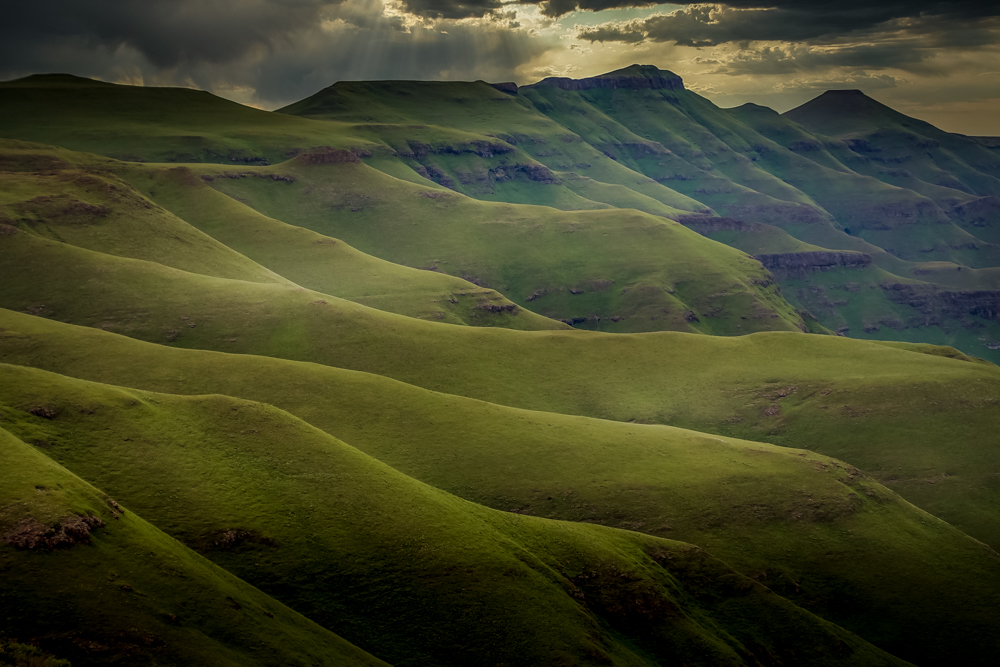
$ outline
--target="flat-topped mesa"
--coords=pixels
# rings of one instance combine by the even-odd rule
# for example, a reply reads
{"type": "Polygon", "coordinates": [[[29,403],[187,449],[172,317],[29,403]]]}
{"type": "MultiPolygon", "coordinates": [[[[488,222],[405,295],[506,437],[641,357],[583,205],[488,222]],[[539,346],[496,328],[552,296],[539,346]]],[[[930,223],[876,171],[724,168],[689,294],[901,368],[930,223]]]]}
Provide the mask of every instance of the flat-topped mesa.
{"type": "Polygon", "coordinates": [[[513,82],[501,82],[499,83],[489,83],[490,86],[502,92],[512,95],[516,95],[518,91],[518,85],[513,82]]]}
{"type": "Polygon", "coordinates": [[[579,79],[574,79],[566,77],[549,77],[530,85],[521,88],[533,88],[554,87],[567,90],[588,90],[601,88],[624,89],[652,89],[683,90],[684,86],[681,77],[671,72],[659,69],[655,66],[649,65],[633,65],[626,68],[594,77],[579,79]]]}

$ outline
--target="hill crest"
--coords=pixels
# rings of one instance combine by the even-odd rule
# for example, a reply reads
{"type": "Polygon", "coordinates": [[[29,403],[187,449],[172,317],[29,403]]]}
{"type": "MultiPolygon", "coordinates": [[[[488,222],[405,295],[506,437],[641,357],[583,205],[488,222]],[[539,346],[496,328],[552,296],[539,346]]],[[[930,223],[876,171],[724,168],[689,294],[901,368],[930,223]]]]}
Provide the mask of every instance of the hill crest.
{"type": "Polygon", "coordinates": [[[681,77],[667,70],[661,70],[653,65],[641,65],[635,64],[628,67],[593,77],[574,79],[567,77],[548,77],[534,84],[528,85],[521,88],[534,88],[553,87],[569,90],[589,90],[599,88],[626,89],[653,89],[684,90],[683,81],[681,77]]]}

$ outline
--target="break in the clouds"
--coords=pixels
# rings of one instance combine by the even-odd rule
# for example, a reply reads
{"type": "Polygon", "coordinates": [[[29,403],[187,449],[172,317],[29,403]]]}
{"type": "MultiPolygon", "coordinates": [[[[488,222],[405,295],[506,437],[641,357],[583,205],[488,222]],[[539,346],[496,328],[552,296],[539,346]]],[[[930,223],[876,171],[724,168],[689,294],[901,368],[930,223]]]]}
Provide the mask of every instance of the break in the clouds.
{"type": "Polygon", "coordinates": [[[689,87],[724,105],[752,101],[784,110],[827,87],[857,87],[884,95],[883,101],[957,131],[1000,134],[1000,5],[982,2],[739,0],[711,4],[683,2],[660,4],[643,0],[183,0],[37,0],[6,5],[0,27],[0,80],[40,72],[65,72],[119,82],[200,87],[241,102],[272,108],[295,101],[341,79],[451,79],[532,82],[549,75],[588,77],[640,61],[681,73],[689,87]]]}

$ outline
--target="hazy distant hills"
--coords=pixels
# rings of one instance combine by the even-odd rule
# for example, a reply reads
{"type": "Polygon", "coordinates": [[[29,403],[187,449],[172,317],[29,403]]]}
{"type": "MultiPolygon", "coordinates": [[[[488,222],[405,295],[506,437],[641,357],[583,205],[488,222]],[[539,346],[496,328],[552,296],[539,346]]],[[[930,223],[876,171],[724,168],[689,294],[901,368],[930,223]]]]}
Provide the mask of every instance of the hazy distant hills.
{"type": "Polygon", "coordinates": [[[550,78],[533,85],[443,82],[345,82],[278,112],[263,112],[193,90],[118,86],[56,74],[0,83],[0,461],[0,665],[32,652],[82,665],[747,665],[995,665],[1000,654],[995,618],[1000,599],[1000,368],[1000,278],[997,200],[1000,158],[988,140],[944,133],[852,91],[832,91],[785,115],[753,105],[721,110],[667,71],[637,66],[589,79],[550,78]]]}

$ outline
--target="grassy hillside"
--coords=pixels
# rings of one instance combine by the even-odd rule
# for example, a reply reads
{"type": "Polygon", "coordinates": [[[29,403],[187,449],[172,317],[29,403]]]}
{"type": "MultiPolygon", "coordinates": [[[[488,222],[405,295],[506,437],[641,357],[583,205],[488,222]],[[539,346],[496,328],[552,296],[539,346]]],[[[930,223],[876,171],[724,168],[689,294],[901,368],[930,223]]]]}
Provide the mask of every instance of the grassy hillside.
{"type": "MultiPolygon", "coordinates": [[[[924,613],[927,608],[956,608],[947,614],[969,614],[959,625],[979,628],[981,611],[994,603],[976,601],[990,589],[971,582],[997,576],[996,555],[938,521],[894,500],[874,479],[896,479],[902,493],[931,489],[921,500],[995,536],[996,501],[989,499],[992,447],[974,439],[994,419],[995,407],[981,397],[997,391],[980,383],[949,402],[958,386],[920,362],[960,371],[984,366],[842,339],[801,337],[875,348],[874,353],[914,358],[930,388],[906,393],[918,403],[908,415],[890,416],[904,405],[891,396],[890,406],[873,401],[890,383],[869,385],[861,397],[851,382],[825,383],[825,392],[773,384],[728,397],[729,405],[706,406],[715,392],[686,385],[677,389],[704,410],[739,409],[750,396],[752,407],[743,414],[784,441],[829,448],[856,443],[862,446],[844,452],[860,458],[883,438],[892,464],[866,479],[857,469],[801,452],[652,425],[628,424],[513,409],[423,390],[377,376],[273,359],[172,349],[5,312],[2,359],[105,382],[185,394],[225,392],[279,406],[410,475],[468,499],[502,510],[611,525],[696,543],[789,598],[902,656],[937,650],[962,633],[953,626],[944,631],[924,613]],[[906,430],[899,425],[925,410],[931,395],[938,413],[906,430]],[[919,479],[927,466],[949,468],[949,478],[919,479]],[[958,407],[978,393],[980,405],[971,409],[958,407]],[[795,401],[799,389],[820,400],[795,401]],[[854,397],[876,409],[866,416],[854,397]],[[921,571],[921,586],[913,586],[914,571],[921,571]],[[871,437],[859,438],[857,428],[871,432],[871,437]],[[885,437],[900,428],[898,440],[885,437]],[[815,424],[818,414],[832,417],[815,424]]],[[[582,365],[573,371],[579,382],[582,365]]]]}
{"type": "Polygon", "coordinates": [[[108,161],[94,158],[95,168],[79,168],[63,159],[67,152],[51,150],[36,151],[38,147],[9,141],[3,143],[4,164],[0,176],[4,188],[0,192],[0,223],[37,236],[112,255],[146,260],[188,271],[237,280],[290,285],[289,281],[251,261],[149,201],[124,182],[107,172],[108,161]]]}
{"type": "MultiPolygon", "coordinates": [[[[677,223],[630,210],[562,212],[546,208],[487,203],[401,181],[358,162],[312,164],[300,157],[287,163],[261,169],[260,174],[290,175],[295,181],[254,178],[229,179],[214,177],[210,185],[264,213],[321,233],[341,238],[364,251],[404,265],[437,269],[494,288],[517,303],[549,317],[572,321],[575,326],[622,332],[672,329],[724,334],[800,327],[801,320],[776,292],[766,272],[751,259],[720,244],[707,243],[677,223]]],[[[200,173],[213,173],[211,167],[196,167],[200,173]]]]}
{"type": "MultiPolygon", "coordinates": [[[[886,109],[870,125],[882,128],[870,138],[867,154],[850,149],[861,145],[815,134],[771,110],[751,105],[725,111],[683,88],[677,77],[674,85],[646,87],[642,82],[671,80],[672,74],[647,67],[633,67],[584,81],[548,81],[520,89],[516,95],[493,90],[484,84],[340,83],[281,111],[309,117],[346,121],[375,120],[393,124],[431,122],[504,137],[559,174],[563,185],[580,181],[579,174],[593,182],[617,182],[637,192],[636,180],[614,180],[599,172],[606,163],[653,178],[738,220],[778,223],[803,242],[827,248],[868,252],[879,266],[893,273],[884,284],[906,284],[908,277],[933,275],[948,284],[952,278],[927,262],[953,263],[947,270],[953,273],[997,266],[1000,256],[993,231],[1000,208],[988,191],[969,184],[989,177],[991,161],[966,146],[973,140],[948,135],[886,109]],[[888,126],[926,126],[938,138],[923,140],[926,145],[947,145],[949,152],[963,155],[927,173],[905,169],[913,153],[879,157],[881,139],[893,140],[888,126]],[[558,130],[546,127],[540,115],[559,123],[558,130]],[[596,147],[597,157],[577,154],[596,147]],[[400,95],[414,102],[400,107],[400,95]]],[[[888,335],[939,344],[958,343],[969,352],[1000,360],[992,345],[1000,336],[995,323],[976,312],[992,312],[995,284],[965,280],[969,292],[956,299],[933,288],[909,318],[887,318],[884,313],[898,309],[889,296],[872,301],[873,309],[863,314],[869,326],[849,326],[858,319],[853,309],[823,308],[817,317],[826,328],[865,338],[880,320],[897,324],[888,335]],[[956,303],[968,303],[951,313],[956,303]]],[[[745,241],[711,235],[745,250],[759,244],[760,235],[745,241]]],[[[592,197],[616,205],[656,211],[632,200],[592,197]]],[[[478,198],[497,198],[497,193],[481,189],[462,190],[478,198]]],[[[850,116],[860,111],[834,106],[829,116],[850,116]]],[[[540,198],[537,202],[572,209],[580,205],[540,198]]],[[[451,158],[454,177],[460,158],[451,158]]],[[[529,201],[509,194],[507,201],[529,201]]],[[[787,288],[801,288],[779,280],[787,288]]]]}
{"type": "MultiPolygon", "coordinates": [[[[41,442],[35,429],[21,427],[26,414],[4,405],[0,410],[0,448],[5,466],[0,492],[0,607],[4,616],[3,634],[42,647],[76,665],[137,665],[160,664],[216,665],[332,665],[371,666],[386,665],[200,556],[140,518],[126,501],[120,503],[54,462],[44,454],[49,445],[41,442]],[[8,427],[20,432],[35,444],[31,445],[11,434],[8,427]]],[[[4,389],[25,388],[19,381],[24,377],[18,369],[4,368],[4,389]]],[[[19,390],[14,402],[20,404],[29,397],[19,390]]],[[[94,463],[107,469],[107,459],[97,456],[94,463]]],[[[48,423],[44,418],[28,416],[27,420],[48,423]]],[[[40,659],[15,664],[41,665],[40,659]]]]}
{"type": "Polygon", "coordinates": [[[457,278],[395,265],[362,253],[342,242],[273,220],[215,192],[184,167],[147,170],[97,156],[9,140],[0,140],[1,180],[6,188],[0,198],[0,224],[3,230],[18,230],[102,253],[150,261],[199,274],[296,287],[296,283],[335,296],[346,298],[383,310],[425,319],[480,326],[504,326],[520,329],[558,329],[567,326],[517,306],[498,293],[457,278]],[[152,195],[173,209],[171,213],[150,201],[152,195]]]}
{"type": "MultiPolygon", "coordinates": [[[[0,134],[56,143],[134,159],[264,164],[325,145],[350,148],[377,170],[436,192],[442,185],[479,199],[548,205],[567,210],[604,210],[626,207],[669,218],[718,212],[743,222],[777,224],[801,243],[827,249],[865,252],[890,275],[888,285],[905,284],[911,277],[938,286],[910,301],[913,316],[890,321],[881,314],[897,309],[890,292],[860,319],[875,327],[880,320],[904,323],[884,335],[937,344],[961,344],[968,353],[999,360],[1000,331],[990,314],[995,308],[999,203],[989,187],[996,180],[995,153],[979,141],[947,134],[867,100],[843,109],[841,123],[857,123],[864,138],[822,135],[823,105],[841,109],[840,103],[817,100],[814,129],[754,105],[723,111],[676,82],[668,87],[642,88],[632,82],[672,80],[670,73],[644,65],[582,82],[550,82],[505,92],[483,83],[341,82],[277,113],[261,112],[187,90],[117,86],[62,76],[33,77],[0,85],[9,115],[0,114],[0,134]],[[930,158],[915,157],[915,147],[927,144],[930,158]],[[133,154],[121,152],[126,140],[133,154]]],[[[690,324],[660,310],[676,310],[674,301],[655,293],[673,288],[661,279],[643,282],[645,297],[554,295],[616,278],[585,276],[575,286],[552,280],[510,297],[522,307],[538,291],[551,304],[543,314],[583,327],[620,332],[688,328],[690,324]]],[[[363,288],[362,302],[420,317],[469,322],[471,304],[440,308],[437,297],[410,309],[410,298],[380,297],[363,288]]],[[[871,332],[845,323],[857,320],[852,308],[822,308],[815,330],[840,330],[850,336],[869,337],[871,332]]],[[[271,217],[298,224],[315,214],[286,199],[281,211],[254,196],[248,199],[271,217]]],[[[361,187],[332,204],[342,212],[365,209],[373,188],[361,187]]],[[[448,268],[431,248],[413,266],[448,268]]],[[[758,242],[714,236],[739,248],[752,248],[758,242]]],[[[711,308],[692,303],[691,311],[703,321],[711,308]]],[[[730,323],[727,328],[700,327],[713,333],[743,332],[730,323]]]]}
{"type": "Polygon", "coordinates": [[[489,200],[551,205],[566,209],[600,208],[602,203],[673,217],[681,213],[706,211],[706,205],[623,166],[533,106],[524,96],[505,93],[485,83],[398,81],[339,82],[277,112],[316,119],[358,124],[353,131],[391,146],[402,161],[425,176],[471,196],[489,200]],[[564,189],[576,193],[586,201],[577,201],[565,196],[564,189]],[[450,136],[457,130],[465,134],[464,141],[450,136]]]}
{"type": "Polygon", "coordinates": [[[538,664],[568,660],[576,664],[652,665],[673,660],[706,665],[751,665],[763,659],[806,659],[812,664],[904,664],[851,635],[801,610],[691,545],[595,526],[550,521],[487,510],[414,481],[321,432],[269,406],[219,396],[186,398],[123,390],[16,367],[5,367],[4,415],[13,430],[44,444],[46,453],[79,474],[94,480],[175,536],[324,625],[342,627],[345,636],[395,664],[538,664]],[[51,416],[37,417],[24,408],[41,400],[51,416]]]}
{"type": "Polygon", "coordinates": [[[619,420],[670,424],[809,448],[834,455],[907,488],[905,495],[981,538],[990,539],[993,522],[1000,519],[1000,499],[973,457],[959,456],[954,463],[927,465],[905,454],[914,438],[940,453],[963,437],[985,456],[993,456],[975,434],[994,427],[996,418],[988,400],[997,394],[997,367],[886,349],[876,344],[795,333],[771,333],[731,339],[664,333],[629,336],[583,332],[517,332],[424,322],[378,311],[298,287],[227,280],[182,272],[149,262],[113,257],[21,233],[1,237],[0,271],[23,279],[0,284],[0,306],[63,321],[96,327],[156,343],[279,357],[377,373],[430,389],[487,400],[506,405],[619,420]],[[926,481],[960,470],[978,480],[971,489],[956,479],[938,487],[926,481]],[[952,408],[943,418],[935,405],[939,400],[952,408]],[[857,420],[876,409],[877,419],[857,420]],[[903,478],[894,473],[899,466],[910,472],[903,478]],[[985,515],[980,494],[989,499],[985,515]],[[948,494],[941,503],[930,500],[948,494]]]}
{"type": "Polygon", "coordinates": [[[46,74],[0,83],[0,136],[61,146],[73,150],[91,152],[127,160],[167,162],[211,161],[240,164],[254,164],[283,161],[298,150],[314,146],[367,147],[369,142],[350,135],[343,124],[317,122],[250,108],[199,90],[118,85],[62,74],[46,74]]]}
{"type": "Polygon", "coordinates": [[[17,472],[0,483],[0,560],[3,615],[17,624],[0,629],[0,663],[10,639],[83,664],[317,664],[436,664],[721,665],[804,664],[996,664],[1000,649],[994,618],[1000,599],[1000,457],[992,437],[1000,426],[1000,369],[979,356],[1000,360],[1000,197],[996,153],[981,141],[946,134],[854,93],[824,96],[785,116],[753,105],[725,111],[685,89],[680,77],[654,67],[636,66],[588,80],[553,78],[520,89],[476,83],[339,83],[277,114],[250,109],[196,91],[118,86],[53,74],[1,84],[0,149],[0,443],[17,472]],[[197,614],[169,612],[192,582],[197,614]],[[248,624],[239,619],[251,609],[269,610],[248,624]]]}

